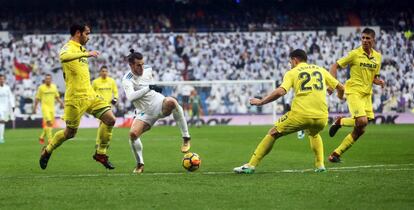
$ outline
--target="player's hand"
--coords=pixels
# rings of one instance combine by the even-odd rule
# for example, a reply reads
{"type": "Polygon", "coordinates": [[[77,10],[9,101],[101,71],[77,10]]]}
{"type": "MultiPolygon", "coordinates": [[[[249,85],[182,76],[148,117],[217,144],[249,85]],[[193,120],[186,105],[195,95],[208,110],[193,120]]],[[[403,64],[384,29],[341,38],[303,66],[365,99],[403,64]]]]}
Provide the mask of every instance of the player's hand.
{"type": "Polygon", "coordinates": [[[89,53],[89,57],[94,57],[95,58],[99,56],[100,54],[100,52],[98,51],[92,50],[94,51],[90,51],[89,53]]]}
{"type": "Polygon", "coordinates": [[[378,85],[382,86],[380,87],[383,88],[385,87],[385,81],[381,79],[378,80],[378,85]]]}
{"type": "Polygon", "coordinates": [[[250,105],[252,105],[261,106],[262,104],[262,103],[261,99],[256,98],[252,98],[251,100],[250,98],[250,105]]]}
{"type": "Polygon", "coordinates": [[[36,109],[33,109],[32,114],[36,114],[37,110],[36,112],[36,109]]]}
{"type": "Polygon", "coordinates": [[[149,85],[149,89],[152,90],[153,90],[159,93],[163,93],[162,92],[163,89],[160,87],[156,85],[149,85]]]}
{"type": "Polygon", "coordinates": [[[64,108],[64,104],[62,102],[60,105],[61,110],[62,109],[64,108]]]}
{"type": "Polygon", "coordinates": [[[328,87],[327,90],[328,95],[332,95],[332,94],[334,91],[335,90],[330,87],[328,87]]]}
{"type": "Polygon", "coordinates": [[[113,105],[116,105],[117,103],[117,99],[115,98],[114,97],[111,101],[112,106],[113,105]]]}

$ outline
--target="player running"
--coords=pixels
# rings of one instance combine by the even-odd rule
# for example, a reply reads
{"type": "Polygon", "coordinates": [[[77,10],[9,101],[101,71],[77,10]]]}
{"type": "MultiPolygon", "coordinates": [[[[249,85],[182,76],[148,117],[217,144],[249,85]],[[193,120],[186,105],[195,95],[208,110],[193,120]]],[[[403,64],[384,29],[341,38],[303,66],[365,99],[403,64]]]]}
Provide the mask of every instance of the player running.
{"type": "Polygon", "coordinates": [[[267,134],[259,144],[253,154],[249,162],[239,167],[232,169],[237,173],[244,173],[249,174],[254,173],[256,167],[260,162],[271,150],[276,139],[288,134],[302,130],[304,130],[309,137],[311,147],[315,155],[315,172],[322,172],[326,171],[324,164],[324,155],[322,139],[319,134],[323,129],[327,123],[328,119],[328,111],[326,99],[327,92],[326,87],[330,87],[338,91],[338,97],[342,99],[344,92],[344,86],[330,75],[328,71],[321,67],[306,63],[307,59],[306,51],[297,49],[290,53],[290,63],[293,68],[286,73],[283,79],[282,85],[273,91],[273,92],[262,99],[254,98],[250,99],[250,104],[260,106],[271,102],[283,96],[293,87],[295,94],[290,111],[278,119],[274,127],[269,130],[267,134]]]}
{"type": "Polygon", "coordinates": [[[61,99],[56,85],[52,83],[52,78],[50,74],[46,74],[44,80],[44,84],[39,86],[35,97],[35,101],[33,109],[33,114],[36,114],[39,101],[41,102],[41,108],[43,120],[43,130],[39,138],[39,143],[44,144],[45,135],[49,143],[52,138],[52,133],[53,125],[55,118],[55,101],[59,102],[61,109],[64,105],[61,99]]]}
{"type": "MultiPolygon", "coordinates": [[[[100,69],[99,77],[92,82],[92,86],[96,93],[101,95],[103,97],[105,101],[112,104],[112,105],[116,105],[118,98],[118,89],[115,80],[108,76],[108,70],[107,66],[102,66],[100,69]]],[[[98,145],[100,140],[98,139],[100,131],[99,127],[97,133],[96,145],[98,145]]],[[[102,124],[102,122],[99,123],[102,124]]]]}
{"type": "Polygon", "coordinates": [[[84,46],[89,40],[90,29],[88,25],[84,24],[76,24],[71,26],[70,30],[71,38],[62,48],[59,55],[63,70],[65,80],[66,88],[64,110],[64,119],[66,123],[66,128],[55,133],[51,142],[45,147],[42,150],[39,162],[41,168],[45,169],[53,151],[65,141],[74,137],[79,126],[81,118],[85,112],[90,114],[102,121],[99,127],[100,132],[98,133],[99,143],[93,158],[109,169],[114,169],[114,166],[110,163],[107,155],[106,155],[109,144],[112,137],[112,130],[115,123],[115,118],[111,110],[110,104],[94,91],[90,82],[90,75],[88,61],[88,57],[98,57],[100,53],[97,51],[87,51],[84,46]]]}
{"type": "Polygon", "coordinates": [[[331,67],[331,75],[336,78],[338,68],[344,68],[349,65],[350,67],[350,77],[345,84],[345,94],[351,117],[349,118],[338,117],[330,128],[329,135],[333,137],[341,126],[354,127],[353,131],[344,138],[342,142],[332,153],[328,158],[330,162],[337,163],[341,161],[339,157],[354,144],[356,140],[364,134],[368,121],[374,119],[374,115],[372,103],[372,84],[380,85],[383,89],[385,82],[379,78],[379,74],[381,65],[381,54],[373,49],[375,42],[375,31],[369,28],[365,28],[362,32],[361,40],[362,44],[361,46],[349,52],[348,55],[340,59],[334,64],[331,67]]]}
{"type": "Polygon", "coordinates": [[[144,170],[143,148],[140,136],[151,128],[158,119],[168,116],[172,113],[175,120],[181,131],[183,142],[181,148],[181,152],[185,153],[189,151],[190,147],[190,136],[182,108],[174,98],[170,97],[166,97],[161,94],[162,89],[154,84],[154,81],[152,75],[152,68],[144,63],[143,54],[131,50],[128,59],[129,65],[131,70],[122,78],[122,86],[126,94],[127,99],[131,101],[135,107],[135,117],[130,130],[130,145],[136,161],[136,167],[132,173],[142,173],[144,170]]]}
{"type": "Polygon", "coordinates": [[[13,95],[9,86],[5,84],[5,76],[1,74],[0,75],[0,144],[5,142],[4,138],[5,126],[6,122],[10,120],[14,120],[15,99],[13,95]]]}

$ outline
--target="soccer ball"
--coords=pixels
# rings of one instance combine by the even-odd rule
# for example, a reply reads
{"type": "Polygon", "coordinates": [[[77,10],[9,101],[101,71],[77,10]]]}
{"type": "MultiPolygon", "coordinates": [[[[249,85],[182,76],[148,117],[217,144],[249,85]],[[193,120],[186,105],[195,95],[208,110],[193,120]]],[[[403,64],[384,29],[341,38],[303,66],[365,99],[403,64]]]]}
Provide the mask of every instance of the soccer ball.
{"type": "Polygon", "coordinates": [[[185,154],[182,161],[182,165],[186,170],[191,172],[195,171],[199,168],[201,163],[201,159],[199,155],[195,153],[189,152],[185,154]]]}

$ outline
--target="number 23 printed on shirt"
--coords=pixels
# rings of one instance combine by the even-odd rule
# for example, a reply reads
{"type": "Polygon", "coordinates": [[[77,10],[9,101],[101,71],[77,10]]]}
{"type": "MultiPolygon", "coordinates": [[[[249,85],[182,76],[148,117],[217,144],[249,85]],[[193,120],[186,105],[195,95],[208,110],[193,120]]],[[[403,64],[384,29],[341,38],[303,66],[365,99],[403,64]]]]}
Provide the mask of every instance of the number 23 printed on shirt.
{"type": "Polygon", "coordinates": [[[310,74],[307,72],[301,72],[299,75],[299,79],[304,81],[300,84],[301,90],[302,91],[311,91],[312,89],[313,88],[317,90],[322,90],[324,89],[323,78],[322,74],[320,72],[316,71],[315,71],[310,74]],[[313,84],[308,84],[311,80],[312,77],[316,77],[316,82],[318,82],[313,84]]]}

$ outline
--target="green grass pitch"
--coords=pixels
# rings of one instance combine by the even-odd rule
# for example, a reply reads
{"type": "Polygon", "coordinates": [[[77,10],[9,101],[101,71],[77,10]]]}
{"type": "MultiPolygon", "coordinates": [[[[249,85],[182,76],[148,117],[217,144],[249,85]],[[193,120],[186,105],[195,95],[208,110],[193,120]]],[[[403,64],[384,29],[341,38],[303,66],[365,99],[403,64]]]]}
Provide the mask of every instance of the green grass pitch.
{"type": "MultiPolygon", "coordinates": [[[[40,170],[38,163],[40,148],[37,139],[40,129],[19,129],[6,131],[6,143],[0,145],[0,209],[414,209],[414,125],[370,125],[366,133],[343,157],[343,162],[339,164],[326,163],[328,173],[313,173],[313,153],[310,149],[308,139],[298,140],[295,134],[279,139],[275,144],[273,150],[264,160],[253,175],[240,175],[232,173],[232,168],[247,162],[256,146],[270,126],[218,127],[191,128],[192,138],[192,151],[198,153],[202,159],[202,165],[198,171],[191,173],[185,172],[181,165],[182,155],[179,150],[181,142],[180,133],[176,127],[156,127],[142,137],[145,161],[145,173],[141,175],[132,175],[134,161],[128,143],[128,129],[115,129],[109,153],[110,159],[117,168],[109,172],[92,159],[95,143],[96,129],[80,129],[76,138],[67,142],[54,152],[46,170],[40,170]]],[[[326,127],[322,134],[326,157],[352,129],[348,128],[341,129],[335,138],[328,137],[326,127]]]]}

